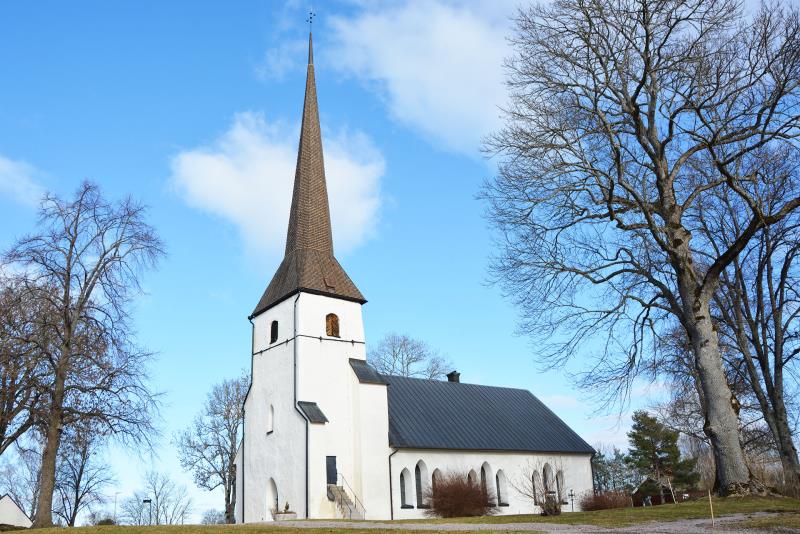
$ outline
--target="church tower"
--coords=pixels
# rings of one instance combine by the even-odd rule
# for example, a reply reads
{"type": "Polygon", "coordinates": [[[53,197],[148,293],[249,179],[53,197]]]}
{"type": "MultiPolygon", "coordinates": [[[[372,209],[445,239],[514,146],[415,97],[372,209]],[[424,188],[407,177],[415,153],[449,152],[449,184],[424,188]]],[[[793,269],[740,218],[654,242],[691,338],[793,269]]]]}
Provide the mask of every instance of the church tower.
{"type": "Polygon", "coordinates": [[[253,326],[251,386],[245,401],[244,435],[237,457],[236,522],[270,521],[287,506],[300,517],[317,518],[354,517],[384,517],[388,515],[388,417],[386,383],[378,376],[364,377],[366,355],[362,310],[365,298],[335,258],[326,182],[314,71],[312,39],[309,34],[308,66],[300,138],[284,258],[249,318],[253,326]]]}

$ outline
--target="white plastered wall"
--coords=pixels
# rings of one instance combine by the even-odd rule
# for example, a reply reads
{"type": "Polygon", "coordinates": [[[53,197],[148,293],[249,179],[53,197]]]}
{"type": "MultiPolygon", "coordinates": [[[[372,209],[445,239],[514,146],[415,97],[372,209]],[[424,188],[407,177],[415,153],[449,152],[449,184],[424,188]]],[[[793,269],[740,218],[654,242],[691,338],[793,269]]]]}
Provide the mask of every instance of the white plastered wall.
{"type": "MultiPolygon", "coordinates": [[[[516,491],[513,486],[523,487],[527,473],[536,467],[540,469],[548,462],[555,471],[561,470],[563,474],[564,486],[561,493],[566,497],[572,489],[575,496],[575,510],[578,511],[577,497],[583,493],[592,490],[592,480],[590,455],[565,454],[543,454],[508,452],[400,449],[391,458],[392,488],[392,500],[394,512],[394,519],[408,519],[425,517],[425,510],[416,507],[416,501],[414,473],[417,463],[422,459],[427,469],[427,477],[422,484],[429,484],[434,470],[439,469],[441,473],[454,472],[462,474],[466,477],[471,469],[475,470],[480,481],[481,466],[488,464],[487,486],[491,493],[496,494],[495,479],[498,470],[502,469],[507,479],[507,495],[503,495],[503,501],[509,505],[500,507],[497,513],[501,515],[539,513],[539,508],[534,506],[532,500],[516,491]],[[411,495],[407,494],[407,500],[413,508],[401,508],[400,473],[406,468],[411,477],[411,495]]],[[[570,512],[570,505],[564,505],[561,511],[570,512]]]]}
{"type": "Polygon", "coordinates": [[[366,356],[361,305],[350,301],[301,292],[254,318],[254,349],[252,386],[245,405],[245,435],[242,456],[244,523],[272,520],[267,500],[272,501],[270,478],[276,482],[279,508],[287,502],[299,517],[306,517],[306,483],[308,483],[308,518],[336,518],[339,512],[327,498],[326,456],[336,456],[338,471],[347,483],[347,491],[362,502],[369,518],[389,517],[388,440],[388,409],[385,386],[359,383],[349,363],[350,358],[365,360],[366,356]],[[306,420],[296,411],[294,403],[295,364],[294,346],[297,342],[297,401],[316,402],[328,420],[327,424],[308,424],[308,472],[306,472],[306,420]],[[325,319],[330,312],[339,318],[339,338],[327,337],[325,319]],[[278,320],[278,341],[270,345],[271,322],[278,320]],[[267,432],[270,404],[274,409],[273,433],[267,432]],[[298,338],[294,339],[295,304],[298,338]]]}
{"type": "Polygon", "coordinates": [[[299,308],[299,328],[304,337],[299,340],[299,381],[298,400],[316,402],[329,421],[325,425],[311,424],[309,465],[310,517],[338,517],[338,512],[327,497],[326,456],[335,456],[337,469],[341,477],[339,482],[351,496],[358,498],[367,513],[367,519],[388,517],[388,409],[385,385],[360,384],[352,369],[348,359],[366,360],[361,304],[317,295],[302,294],[299,308]],[[325,318],[331,312],[339,317],[339,339],[327,337],[325,330],[325,318]]]}
{"type": "Polygon", "coordinates": [[[8,495],[3,495],[0,499],[0,524],[4,524],[16,526],[24,528],[29,528],[32,524],[31,520],[25,514],[8,495]]]}
{"type": "Polygon", "coordinates": [[[305,475],[305,421],[294,407],[294,311],[295,297],[291,297],[253,319],[254,330],[252,383],[245,405],[244,449],[238,452],[242,456],[243,494],[236,497],[243,500],[244,522],[272,521],[270,509],[275,507],[270,480],[274,481],[277,491],[278,506],[282,509],[287,501],[300,517],[304,515],[305,475]],[[273,320],[278,320],[278,340],[270,345],[270,325],[273,320]],[[268,433],[270,406],[274,409],[273,432],[268,433]]]}

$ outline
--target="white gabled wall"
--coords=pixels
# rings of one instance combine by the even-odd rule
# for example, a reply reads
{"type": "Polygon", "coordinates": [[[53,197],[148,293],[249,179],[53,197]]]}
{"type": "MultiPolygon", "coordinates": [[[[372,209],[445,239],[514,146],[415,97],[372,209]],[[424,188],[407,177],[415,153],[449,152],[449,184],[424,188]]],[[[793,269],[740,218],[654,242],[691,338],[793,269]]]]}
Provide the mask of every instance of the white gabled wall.
{"type": "MultiPolygon", "coordinates": [[[[425,518],[425,510],[416,507],[415,488],[415,467],[420,460],[424,461],[426,475],[423,479],[423,485],[430,484],[433,472],[438,468],[442,474],[453,471],[462,474],[466,477],[470,470],[475,470],[480,481],[481,466],[487,464],[489,475],[487,485],[492,493],[496,493],[495,478],[497,471],[502,469],[507,479],[507,495],[503,496],[508,506],[498,507],[498,515],[539,513],[539,508],[535,507],[532,501],[515,490],[514,486],[522,487],[524,473],[534,466],[550,463],[556,473],[561,468],[564,479],[563,496],[573,489],[575,496],[575,510],[578,511],[578,496],[587,491],[592,491],[591,455],[563,454],[543,454],[489,451],[471,451],[400,449],[392,457],[391,461],[394,519],[425,518]],[[400,473],[406,468],[411,478],[410,485],[411,493],[407,495],[407,500],[414,508],[401,508],[400,473]]],[[[570,511],[570,505],[564,505],[561,510],[570,511]]]]}
{"type": "Polygon", "coordinates": [[[8,495],[3,495],[0,499],[0,524],[11,525],[24,528],[30,528],[33,522],[27,516],[8,495]]]}
{"type": "Polygon", "coordinates": [[[388,409],[385,385],[359,384],[348,359],[366,359],[361,304],[350,301],[303,292],[284,301],[254,318],[254,348],[252,386],[245,405],[245,432],[242,470],[244,477],[244,522],[271,521],[267,501],[272,499],[270,479],[276,482],[280,509],[287,502],[300,518],[306,516],[306,483],[308,483],[308,516],[312,518],[337,518],[338,511],[327,498],[326,456],[337,456],[337,469],[347,483],[347,490],[361,501],[369,517],[389,517],[388,444],[388,409]],[[297,401],[317,402],[329,423],[308,425],[308,469],[306,473],[306,422],[294,406],[295,362],[295,343],[297,343],[297,401]],[[335,313],[339,320],[339,338],[326,336],[326,315],[335,313]],[[273,319],[279,322],[278,342],[270,345],[270,329],[273,319]],[[270,404],[274,407],[274,432],[267,434],[270,404]],[[295,312],[297,319],[297,339],[294,328],[295,312]]]}

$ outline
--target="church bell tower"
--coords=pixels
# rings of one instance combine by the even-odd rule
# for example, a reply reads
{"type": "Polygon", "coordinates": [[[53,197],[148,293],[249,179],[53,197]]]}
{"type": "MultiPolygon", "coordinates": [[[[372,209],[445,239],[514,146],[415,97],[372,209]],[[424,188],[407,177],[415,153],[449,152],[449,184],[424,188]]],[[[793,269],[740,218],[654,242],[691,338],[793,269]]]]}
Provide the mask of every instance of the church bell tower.
{"type": "Polygon", "coordinates": [[[308,65],[298,155],[284,257],[249,318],[253,326],[251,387],[246,399],[244,437],[237,461],[237,520],[245,522],[268,521],[287,506],[300,517],[338,517],[333,493],[346,486],[351,500],[364,504],[367,494],[386,493],[389,482],[365,473],[381,470],[388,452],[388,422],[385,384],[361,385],[354,370],[366,357],[362,310],[365,298],[334,256],[334,251],[315,80],[312,39],[309,34],[308,65]],[[384,414],[378,421],[364,411],[377,409],[384,414]],[[374,462],[364,460],[365,448],[377,457],[374,462]]]}

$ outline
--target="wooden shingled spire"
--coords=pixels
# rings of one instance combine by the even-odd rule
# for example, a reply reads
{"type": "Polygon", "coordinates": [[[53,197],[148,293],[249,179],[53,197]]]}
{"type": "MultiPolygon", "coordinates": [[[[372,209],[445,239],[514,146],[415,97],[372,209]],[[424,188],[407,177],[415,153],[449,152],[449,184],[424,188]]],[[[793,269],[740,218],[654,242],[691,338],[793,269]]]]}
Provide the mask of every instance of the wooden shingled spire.
{"type": "Polygon", "coordinates": [[[362,303],[366,301],[334,256],[330,216],[314,73],[312,37],[309,33],[309,50],[305,96],[294,186],[284,258],[251,316],[255,316],[299,291],[328,295],[362,303]]]}

